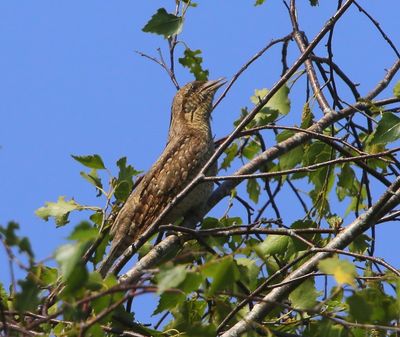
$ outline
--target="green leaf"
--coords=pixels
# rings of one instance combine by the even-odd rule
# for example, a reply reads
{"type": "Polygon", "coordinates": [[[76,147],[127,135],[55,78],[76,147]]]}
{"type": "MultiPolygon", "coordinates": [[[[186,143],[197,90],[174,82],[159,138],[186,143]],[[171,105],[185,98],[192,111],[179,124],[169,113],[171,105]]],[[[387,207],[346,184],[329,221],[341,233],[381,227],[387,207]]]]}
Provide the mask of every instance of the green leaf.
{"type": "Polygon", "coordinates": [[[0,281],[0,301],[3,306],[3,310],[7,310],[8,308],[8,300],[9,296],[5,289],[3,284],[0,281]]]}
{"type": "Polygon", "coordinates": [[[312,125],[312,122],[314,118],[314,116],[310,107],[309,103],[307,101],[303,107],[301,123],[301,128],[306,129],[312,125]]]}
{"type": "Polygon", "coordinates": [[[36,215],[47,221],[50,217],[54,217],[56,222],[57,226],[58,227],[62,226],[68,223],[68,217],[70,212],[76,210],[81,210],[82,206],[77,203],[72,199],[66,202],[64,196],[60,196],[57,202],[46,202],[44,207],[39,208],[35,212],[36,215]]]}
{"type": "Polygon", "coordinates": [[[174,267],[169,269],[162,270],[157,276],[158,289],[158,293],[163,293],[164,291],[168,289],[177,287],[179,284],[185,280],[187,272],[186,266],[184,265],[178,265],[174,267]]]}
{"type": "MultiPolygon", "coordinates": [[[[290,112],[290,101],[288,97],[289,92],[289,88],[285,85],[276,92],[266,104],[263,108],[267,108],[273,111],[277,111],[279,114],[286,115],[290,112]]],[[[263,97],[270,91],[266,88],[259,90],[255,89],[255,95],[251,97],[251,101],[255,104],[258,104],[263,97]]]]}
{"type": "Polygon", "coordinates": [[[311,309],[315,306],[317,302],[317,297],[321,295],[316,289],[314,279],[310,278],[306,280],[292,291],[289,296],[289,300],[292,302],[292,306],[296,309],[306,310],[307,309],[311,309]]]}
{"type": "Polygon", "coordinates": [[[81,156],[71,155],[71,157],[83,165],[90,168],[95,169],[105,169],[105,167],[102,159],[99,155],[95,154],[93,155],[81,156]]]}
{"type": "Polygon", "coordinates": [[[246,284],[250,289],[255,289],[257,285],[257,280],[260,269],[257,265],[255,260],[250,259],[246,258],[238,258],[237,261],[238,266],[240,273],[240,280],[246,284]]]}
{"type": "Polygon", "coordinates": [[[16,230],[20,228],[19,224],[15,222],[11,221],[10,221],[7,226],[7,228],[0,226],[0,233],[4,235],[5,239],[5,243],[9,246],[11,246],[18,245],[19,239],[19,238],[15,232],[16,230]]]}
{"type": "Polygon", "coordinates": [[[118,201],[125,202],[129,196],[131,192],[131,188],[130,184],[126,181],[124,180],[119,183],[115,189],[114,194],[115,197],[118,201]]]}
{"type": "Polygon", "coordinates": [[[393,89],[393,92],[394,96],[397,96],[395,97],[400,98],[400,81],[398,81],[395,85],[393,89]]]}
{"type": "Polygon", "coordinates": [[[185,294],[176,292],[165,292],[160,295],[159,302],[157,307],[153,313],[153,315],[159,314],[165,310],[169,310],[175,308],[176,306],[184,301],[186,297],[185,294]]]}
{"type": "Polygon", "coordinates": [[[98,323],[91,325],[89,329],[87,330],[85,334],[88,336],[95,337],[104,337],[104,332],[100,324],[98,323]]]}
{"type": "MultiPolygon", "coordinates": [[[[279,166],[282,170],[294,168],[296,166],[301,163],[304,157],[304,150],[303,146],[299,146],[295,148],[280,156],[279,161],[279,166]]],[[[283,130],[282,132],[275,136],[278,143],[282,142],[291,137],[295,134],[293,131],[289,130],[283,130]]]]}
{"type": "Polygon", "coordinates": [[[251,141],[244,147],[242,152],[244,157],[245,157],[250,160],[254,158],[256,154],[260,152],[261,148],[259,144],[257,142],[253,141],[251,141]]]}
{"type": "Polygon", "coordinates": [[[263,257],[270,255],[280,254],[284,254],[286,252],[289,242],[289,238],[288,236],[278,235],[268,235],[266,239],[256,247],[256,252],[263,257]]]}
{"type": "Polygon", "coordinates": [[[255,5],[256,6],[262,5],[265,1],[266,0],[256,0],[255,5]]]}
{"type": "Polygon", "coordinates": [[[260,187],[256,179],[248,179],[247,184],[247,192],[250,198],[253,202],[258,203],[260,192],[260,187]]]}
{"type": "Polygon", "coordinates": [[[22,253],[26,253],[28,256],[30,262],[33,263],[34,253],[33,253],[29,239],[26,237],[20,237],[14,232],[20,228],[17,222],[10,221],[7,226],[6,228],[0,226],[0,234],[3,234],[5,238],[5,243],[9,246],[16,246],[19,248],[19,252],[22,253]]]}
{"type": "Polygon", "coordinates": [[[93,241],[94,240],[98,237],[98,230],[92,226],[89,222],[85,221],[82,221],[76,226],[71,234],[68,238],[70,240],[75,240],[81,242],[93,241]]]}
{"type": "Polygon", "coordinates": [[[389,112],[383,114],[382,118],[379,122],[372,139],[370,144],[384,144],[392,142],[398,140],[400,137],[400,118],[394,114],[389,112]]]}
{"type": "Polygon", "coordinates": [[[88,244],[84,243],[77,243],[75,244],[69,244],[61,246],[56,252],[55,257],[60,266],[63,280],[66,284],[69,292],[75,290],[79,288],[87,281],[88,277],[88,273],[86,268],[81,259],[88,244]]]}
{"type": "Polygon", "coordinates": [[[355,238],[349,246],[350,253],[351,252],[360,254],[364,254],[370,246],[369,242],[371,241],[371,238],[364,234],[361,234],[355,238]]]}
{"type": "Polygon", "coordinates": [[[183,23],[183,18],[169,13],[163,8],[160,8],[152,17],[143,28],[142,31],[162,35],[167,38],[173,35],[178,34],[182,31],[183,23]]]}
{"type": "Polygon", "coordinates": [[[15,310],[22,312],[30,310],[36,310],[37,305],[39,304],[39,300],[38,296],[40,291],[40,289],[36,283],[29,277],[24,280],[18,281],[18,283],[22,290],[15,295],[15,310]]]}
{"type": "Polygon", "coordinates": [[[179,285],[179,289],[183,291],[184,293],[188,294],[199,289],[201,285],[201,284],[204,280],[202,276],[199,272],[187,272],[186,276],[183,282],[179,285]]]}
{"type": "Polygon", "coordinates": [[[231,166],[231,164],[234,159],[236,155],[238,150],[238,146],[237,143],[233,143],[224,151],[226,155],[221,165],[221,169],[226,169],[231,166]]]}
{"type": "Polygon", "coordinates": [[[179,62],[185,67],[189,69],[190,73],[194,75],[196,80],[199,80],[204,81],[208,79],[209,71],[202,68],[202,65],[203,59],[200,55],[202,54],[201,50],[192,50],[188,48],[186,48],[184,52],[184,57],[180,58],[179,57],[179,62]]]}
{"type": "Polygon", "coordinates": [[[39,265],[35,266],[33,270],[33,272],[38,279],[40,280],[42,285],[44,286],[48,286],[53,284],[57,281],[58,275],[58,270],[55,268],[50,268],[50,267],[39,264],[39,265]]]}
{"type": "Polygon", "coordinates": [[[327,274],[332,274],[339,285],[347,284],[355,286],[355,278],[357,274],[355,265],[350,262],[346,260],[341,260],[336,256],[334,257],[325,259],[319,262],[318,267],[321,271],[327,274]]]}
{"type": "MultiPolygon", "coordinates": [[[[80,172],[80,175],[91,184],[98,188],[102,189],[103,187],[100,177],[99,177],[96,169],[92,169],[89,173],[84,172],[80,172]]],[[[99,189],[99,193],[98,196],[102,195],[101,194],[101,192],[99,189]]]]}
{"type": "Polygon", "coordinates": [[[227,256],[222,258],[210,261],[201,267],[201,274],[206,277],[211,277],[213,280],[211,284],[209,289],[208,294],[212,296],[214,294],[218,291],[223,290],[232,289],[232,287],[239,278],[240,274],[236,263],[231,256],[227,256]]]}
{"type": "Polygon", "coordinates": [[[126,157],[122,157],[116,163],[119,168],[118,178],[118,182],[126,181],[129,185],[130,190],[132,189],[133,185],[133,177],[138,175],[144,171],[139,171],[134,168],[133,166],[129,165],[127,165],[127,159],[126,157]]]}
{"type": "Polygon", "coordinates": [[[29,257],[33,259],[34,255],[34,253],[33,253],[29,239],[27,237],[23,237],[22,239],[21,237],[19,244],[18,243],[19,251],[20,253],[25,252],[29,257]]]}
{"type": "Polygon", "coordinates": [[[95,225],[100,226],[102,225],[103,217],[103,213],[100,211],[98,211],[94,213],[89,217],[90,219],[95,225]]]}
{"type": "Polygon", "coordinates": [[[342,167],[340,172],[338,175],[338,180],[337,184],[336,191],[339,201],[343,201],[345,197],[350,197],[358,195],[359,191],[358,184],[354,171],[347,162],[342,167]]]}
{"type": "Polygon", "coordinates": [[[373,287],[367,288],[357,292],[347,300],[349,306],[351,316],[356,320],[360,320],[366,322],[373,322],[377,324],[385,324],[399,317],[399,309],[396,302],[396,299],[384,293],[382,289],[384,288],[377,287],[371,288],[373,287]],[[364,312],[359,312],[361,307],[364,312]]]}
{"type": "Polygon", "coordinates": [[[353,294],[353,295],[347,298],[346,302],[348,303],[349,307],[349,312],[353,318],[357,321],[361,323],[365,323],[370,322],[370,318],[372,311],[369,304],[368,303],[363,297],[358,295],[359,294],[353,294]]]}

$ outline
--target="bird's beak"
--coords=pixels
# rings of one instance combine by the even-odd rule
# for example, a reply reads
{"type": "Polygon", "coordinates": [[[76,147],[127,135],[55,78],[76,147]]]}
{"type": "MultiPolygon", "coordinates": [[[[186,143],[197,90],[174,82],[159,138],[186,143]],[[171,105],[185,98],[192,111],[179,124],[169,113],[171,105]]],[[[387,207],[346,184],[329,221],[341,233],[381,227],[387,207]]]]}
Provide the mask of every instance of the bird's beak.
{"type": "Polygon", "coordinates": [[[216,92],[215,91],[222,86],[227,82],[225,78],[223,78],[223,77],[216,80],[207,81],[204,85],[203,88],[203,90],[212,91],[216,92]]]}

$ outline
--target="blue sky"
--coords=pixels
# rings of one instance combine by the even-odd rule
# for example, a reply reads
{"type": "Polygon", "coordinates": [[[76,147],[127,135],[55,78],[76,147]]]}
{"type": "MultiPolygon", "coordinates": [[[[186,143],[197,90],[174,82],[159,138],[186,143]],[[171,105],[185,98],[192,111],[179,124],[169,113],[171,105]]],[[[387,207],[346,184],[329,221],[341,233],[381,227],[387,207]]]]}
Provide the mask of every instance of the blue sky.
{"type": "MultiPolygon", "coordinates": [[[[158,46],[165,50],[166,43],[161,36],[145,33],[140,30],[159,7],[173,5],[174,1],[75,1],[1,1],[0,6],[0,90],[1,94],[0,105],[0,224],[4,225],[11,219],[21,224],[21,234],[30,237],[38,259],[48,257],[65,239],[72,227],[68,226],[56,230],[52,222],[44,222],[33,213],[47,201],[55,201],[60,194],[84,204],[102,205],[91,186],[80,177],[81,166],[71,158],[71,154],[100,154],[109,168],[115,173],[115,162],[124,155],[137,169],[146,170],[157,157],[164,147],[169,121],[169,109],[175,90],[167,75],[154,63],[136,54],[135,49],[156,56],[158,46]]],[[[198,7],[189,11],[181,37],[191,48],[203,50],[204,66],[210,70],[210,78],[230,77],[254,54],[271,40],[289,33],[289,23],[285,8],[280,1],[267,0],[263,6],[254,7],[251,0],[237,2],[217,0],[207,1],[202,0],[198,7]]],[[[368,21],[355,9],[351,9],[335,31],[340,44],[336,45],[335,58],[356,81],[362,83],[359,90],[364,94],[384,75],[384,69],[393,63],[395,56],[368,21]]],[[[223,102],[213,114],[213,131],[218,139],[229,132],[242,107],[250,104],[249,98],[256,88],[270,87],[279,77],[280,49],[275,49],[262,58],[243,75],[223,102]]],[[[361,1],[379,21],[387,33],[399,47],[398,15],[400,8],[399,0],[361,1]]],[[[299,21],[311,40],[335,9],[334,1],[321,0],[321,5],[313,9],[306,1],[299,1],[299,21]]],[[[393,224],[379,227],[377,253],[395,261],[393,250],[397,247],[394,232],[400,233],[397,225],[393,224]]],[[[177,65],[177,80],[182,84],[193,79],[188,72],[177,65]]],[[[1,267],[0,281],[9,282],[7,268],[1,267]]],[[[305,100],[298,101],[292,96],[292,109],[300,108],[305,100]]],[[[5,251],[0,247],[0,265],[6,266],[5,251]]],[[[71,225],[85,216],[72,217],[71,225]]],[[[184,48],[178,47],[178,56],[184,48]]]]}

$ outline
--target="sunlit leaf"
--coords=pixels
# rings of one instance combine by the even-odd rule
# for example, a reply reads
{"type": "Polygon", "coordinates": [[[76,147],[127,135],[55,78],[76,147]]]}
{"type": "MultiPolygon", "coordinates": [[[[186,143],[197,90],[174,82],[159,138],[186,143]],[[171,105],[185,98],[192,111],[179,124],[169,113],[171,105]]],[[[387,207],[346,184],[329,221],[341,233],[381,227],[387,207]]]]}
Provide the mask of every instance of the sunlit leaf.
{"type": "Polygon", "coordinates": [[[400,98],[400,81],[398,81],[395,85],[393,89],[393,92],[394,96],[397,96],[395,97],[400,98]]]}
{"type": "Polygon", "coordinates": [[[44,207],[39,208],[35,212],[36,215],[40,217],[46,221],[51,217],[55,218],[56,223],[57,227],[62,226],[68,223],[68,217],[70,212],[76,210],[80,210],[81,206],[72,199],[68,201],[66,201],[64,196],[60,196],[57,202],[46,202],[44,207]]]}
{"type": "MultiPolygon", "coordinates": [[[[276,111],[283,115],[289,114],[290,108],[290,101],[288,97],[289,92],[289,88],[285,85],[278,90],[264,106],[263,108],[268,108],[272,110],[276,111]]],[[[255,104],[259,104],[261,99],[268,94],[269,90],[264,88],[265,89],[257,90],[256,88],[254,96],[251,97],[251,101],[255,104]]]]}
{"type": "Polygon", "coordinates": [[[72,158],[79,162],[83,165],[89,168],[96,169],[105,169],[105,166],[102,159],[99,155],[95,154],[94,155],[80,156],[75,155],[71,155],[72,158]]]}
{"type": "Polygon", "coordinates": [[[323,260],[318,264],[318,268],[323,272],[327,274],[332,274],[339,285],[346,284],[355,285],[355,278],[357,275],[355,265],[350,262],[346,260],[341,260],[337,257],[328,258],[323,260]]]}
{"type": "Polygon", "coordinates": [[[382,118],[379,122],[372,139],[370,144],[384,144],[392,142],[398,140],[400,137],[400,118],[394,114],[389,112],[383,114],[382,118]]]}
{"type": "MultiPolygon", "coordinates": [[[[99,177],[96,169],[92,169],[89,173],[84,172],[80,172],[80,175],[91,184],[94,186],[99,188],[102,189],[103,187],[101,180],[101,178],[99,177]]],[[[102,195],[101,194],[101,191],[99,190],[98,196],[102,195]]]]}
{"type": "Polygon", "coordinates": [[[304,310],[313,308],[317,302],[317,297],[320,296],[320,292],[316,291],[314,279],[310,278],[302,283],[291,292],[288,299],[292,302],[292,306],[296,309],[300,309],[304,310]]]}
{"type": "Polygon", "coordinates": [[[279,254],[283,254],[285,253],[288,246],[289,241],[289,237],[288,236],[280,235],[268,235],[266,239],[260,244],[256,247],[256,252],[262,256],[263,256],[279,254]]]}
{"type": "Polygon", "coordinates": [[[213,260],[202,266],[201,271],[202,275],[209,277],[213,279],[209,289],[209,294],[212,295],[221,290],[226,289],[230,289],[235,283],[238,279],[240,275],[236,263],[231,256],[227,256],[220,259],[213,260]]]}

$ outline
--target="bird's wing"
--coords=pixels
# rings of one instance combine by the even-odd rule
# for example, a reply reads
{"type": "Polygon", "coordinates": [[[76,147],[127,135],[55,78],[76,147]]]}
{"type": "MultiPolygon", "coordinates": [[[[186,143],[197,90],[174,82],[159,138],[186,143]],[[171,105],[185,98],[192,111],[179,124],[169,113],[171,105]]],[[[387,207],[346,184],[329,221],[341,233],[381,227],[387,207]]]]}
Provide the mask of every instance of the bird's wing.
{"type": "Polygon", "coordinates": [[[111,233],[114,237],[112,247],[120,246],[118,251],[122,252],[141,234],[147,229],[163,210],[173,199],[194,177],[199,171],[203,163],[201,158],[205,158],[203,152],[206,148],[196,136],[188,135],[169,142],[162,154],[129,197],[125,204],[120,211],[111,229],[111,233]]]}

